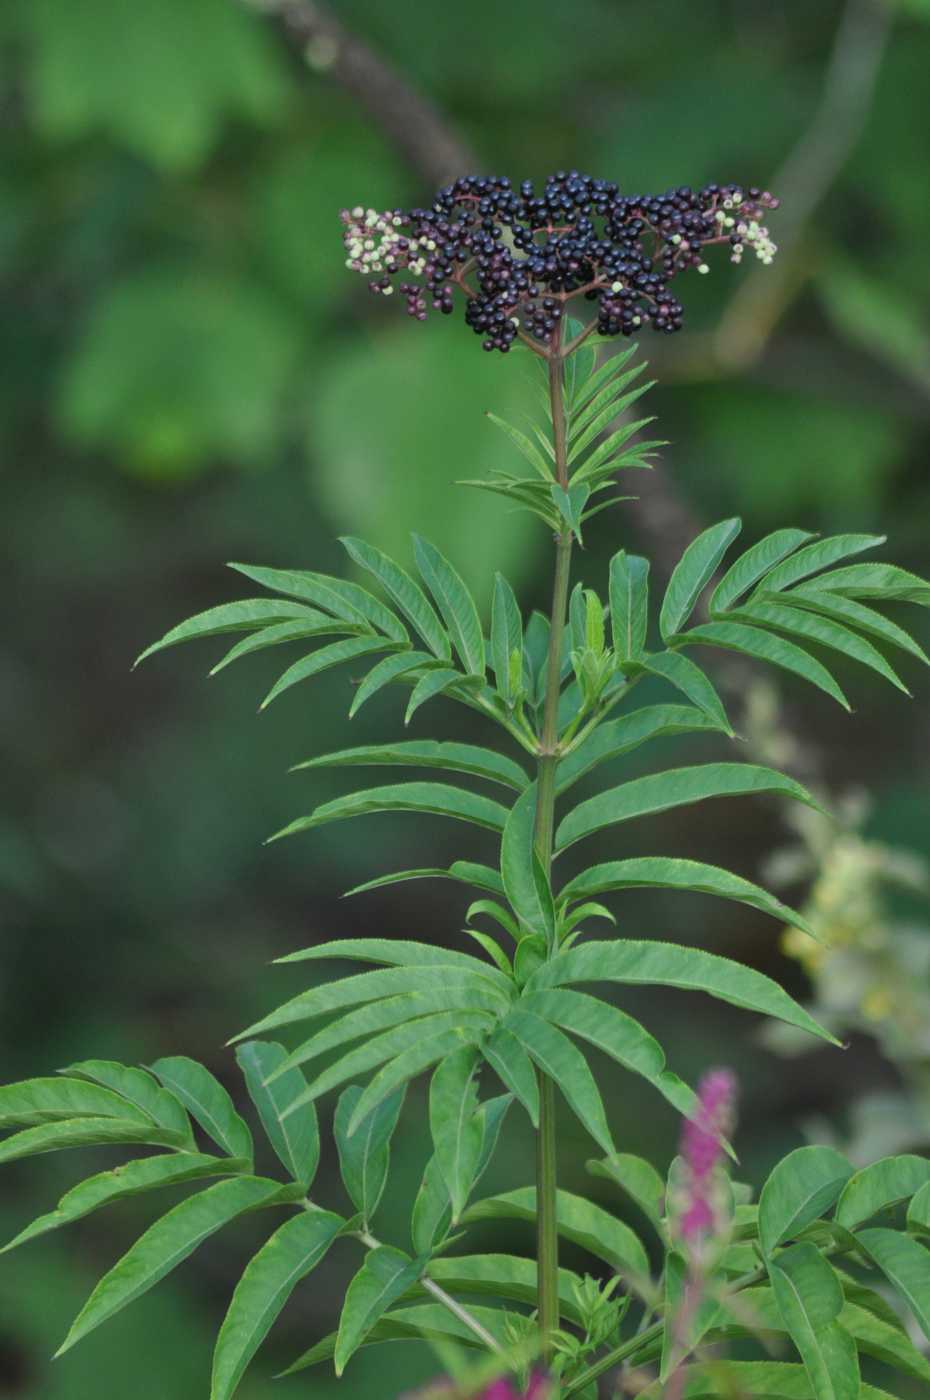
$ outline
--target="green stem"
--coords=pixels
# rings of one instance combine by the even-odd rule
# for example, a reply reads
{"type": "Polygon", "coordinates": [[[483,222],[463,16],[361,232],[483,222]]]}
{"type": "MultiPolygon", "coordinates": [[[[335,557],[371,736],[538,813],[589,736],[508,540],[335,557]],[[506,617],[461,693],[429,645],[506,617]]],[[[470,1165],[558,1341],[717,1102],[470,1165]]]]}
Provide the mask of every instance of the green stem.
{"type": "MultiPolygon", "coordinates": [[[[572,533],[566,526],[557,537],[544,710],[537,773],[537,802],[534,833],[537,851],[547,874],[551,866],[554,823],[556,769],[558,761],[558,717],[562,645],[569,589],[572,533]]],[[[549,1076],[538,1070],[540,1105],[537,1143],[538,1309],[543,1361],[551,1357],[551,1337],[559,1325],[556,1142],[554,1084],[549,1076]]],[[[556,477],[564,489],[568,484],[567,444],[561,340],[557,333],[550,348],[549,383],[556,477]]]]}
{"type": "MultiPolygon", "coordinates": [[[[459,1302],[448,1294],[441,1286],[424,1273],[419,1280],[423,1288],[445,1307],[460,1321],[492,1352],[500,1352],[502,1349],[496,1338],[459,1302]]],[[[356,1232],[356,1237],[367,1249],[376,1249],[381,1247],[379,1240],[364,1229],[356,1232]]]]}

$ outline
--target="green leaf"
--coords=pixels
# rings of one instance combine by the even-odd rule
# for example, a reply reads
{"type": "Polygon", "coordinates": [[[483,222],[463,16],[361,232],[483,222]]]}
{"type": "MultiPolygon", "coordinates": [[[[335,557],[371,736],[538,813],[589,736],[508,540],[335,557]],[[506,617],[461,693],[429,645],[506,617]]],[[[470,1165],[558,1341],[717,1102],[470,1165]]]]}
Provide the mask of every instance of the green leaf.
{"type": "Polygon", "coordinates": [[[228,1092],[204,1066],[188,1057],[178,1056],[162,1058],[149,1067],[160,1081],[183,1105],[204,1130],[230,1156],[253,1160],[253,1143],[248,1126],[235,1110],[228,1092]]]}
{"type": "Polygon", "coordinates": [[[36,1219],[0,1250],[4,1253],[34,1238],[71,1223],[116,1200],[164,1186],[181,1184],[204,1177],[231,1175],[249,1167],[246,1162],[195,1153],[179,1152],[130,1161],[119,1167],[90,1177],[65,1193],[54,1210],[36,1219]]]}
{"type": "Polygon", "coordinates": [[[73,1064],[61,1072],[65,1075],[91,1079],[127,1099],[161,1126],[177,1131],[187,1139],[187,1144],[193,1151],[194,1141],[188,1114],[174,1095],[161,1087],[152,1075],[141,1069],[103,1060],[88,1060],[73,1064]]]}
{"type": "Polygon", "coordinates": [[[832,593],[824,589],[801,585],[780,596],[784,602],[824,614],[870,635],[900,648],[928,664],[930,659],[909,633],[868,606],[838,593],[832,593]]]}
{"type": "Polygon", "coordinates": [[[560,988],[527,993],[519,1000],[520,1007],[590,1042],[625,1068],[645,1078],[682,1114],[693,1114],[695,1107],[694,1094],[681,1080],[666,1069],[665,1054],[658,1042],[636,1020],[617,1008],[593,996],[560,988]]]}
{"type": "MultiPolygon", "coordinates": [[[[872,1290],[855,1284],[839,1270],[833,1270],[841,1280],[846,1298],[838,1320],[843,1329],[854,1338],[861,1352],[922,1380],[930,1380],[930,1365],[909,1339],[897,1314],[872,1290]],[[853,1294],[866,1299],[869,1306],[851,1301],[853,1294]]],[[[733,1297],[733,1322],[716,1329],[712,1340],[788,1330],[776,1303],[771,1287],[753,1287],[739,1290],[733,1297]]]]}
{"type": "Polygon", "coordinates": [[[249,634],[233,646],[208,673],[212,678],[236,660],[272,646],[318,636],[359,632],[360,628],[355,625],[317,613],[318,623],[312,626],[299,622],[279,623],[249,634]]]}
{"type": "Polygon", "coordinates": [[[526,928],[552,942],[555,931],[555,918],[551,892],[536,855],[535,844],[535,820],[537,801],[537,786],[534,781],[516,801],[507,819],[501,844],[501,872],[507,896],[516,914],[526,928]]]}
{"type": "Polygon", "coordinates": [[[350,1131],[350,1123],[363,1094],[362,1086],[352,1085],[340,1095],[334,1119],[334,1135],[338,1152],[342,1179],[351,1200],[367,1225],[372,1219],[385,1189],[390,1163],[390,1142],[397,1125],[404,1098],[403,1088],[382,1100],[355,1131],[350,1131]]]}
{"type": "Polygon", "coordinates": [[[688,1262],[682,1254],[673,1249],[666,1254],[664,1286],[664,1324],[659,1378],[665,1382],[680,1363],[696,1351],[708,1331],[718,1320],[721,1310],[719,1298],[712,1292],[695,1291],[698,1295],[692,1300],[688,1262]]]}
{"type": "Polygon", "coordinates": [[[355,563],[372,573],[381,583],[435,655],[444,661],[451,657],[449,640],[432,606],[421,588],[409,574],[380,550],[354,537],[341,537],[342,543],[355,563]]]}
{"type": "Polygon", "coordinates": [[[571,425],[569,463],[573,464],[611,423],[625,412],[654,385],[656,381],[647,381],[628,394],[619,393],[625,383],[641,371],[642,366],[636,366],[632,371],[612,382],[603,394],[598,394],[571,425]]]}
{"type": "Polygon", "coordinates": [[[416,1052],[418,1046],[428,1038],[434,1038],[457,1027],[467,1031],[474,1039],[483,1029],[492,1027],[495,1017],[494,1013],[473,1010],[469,1008],[436,1013],[408,1020],[366,1040],[364,1044],[349,1051],[316,1076],[312,1084],[304,1089],[293,1107],[312,1101],[348,1080],[407,1053],[416,1052]]]}
{"type": "Polygon", "coordinates": [[[268,588],[303,598],[346,620],[363,626],[369,631],[372,624],[392,639],[402,643],[409,642],[408,633],[396,616],[371,594],[352,582],[313,572],[260,568],[232,563],[232,568],[268,588]]]}
{"type": "Polygon", "coordinates": [[[428,1032],[424,1027],[421,1041],[392,1060],[376,1074],[365,1089],[350,1121],[348,1131],[354,1132],[367,1114],[396,1089],[460,1048],[480,1041],[492,1023],[488,1017],[456,1013],[456,1024],[435,1033],[428,1032]]]}
{"type": "Polygon", "coordinates": [[[76,1078],[62,1078],[31,1079],[0,1087],[0,1128],[19,1126],[30,1127],[83,1116],[125,1119],[133,1117],[155,1122],[152,1115],[145,1109],[132,1114],[125,1098],[107,1088],[76,1078]]]}
{"type": "MultiPolygon", "coordinates": [[[[369,962],[405,967],[419,967],[432,968],[444,966],[463,972],[482,975],[509,995],[511,980],[490,969],[480,960],[469,954],[432,945],[405,940],[358,938],[320,944],[283,956],[275,961],[280,964],[340,958],[350,961],[369,962]]],[[[451,871],[466,862],[456,862],[451,871]]],[[[410,990],[404,986],[397,990],[410,990]]]]}
{"type": "Polygon", "coordinates": [[[484,677],[486,664],[483,632],[474,599],[461,577],[448,560],[428,541],[414,534],[415,559],[420,572],[435,598],[455,648],[458,652],[467,672],[484,677]]]}
{"type": "Polygon", "coordinates": [[[674,570],[669,581],[660,611],[660,629],[662,637],[666,640],[679,633],[693,611],[700,594],[710,581],[725,553],[742,528],[739,518],[731,518],[707,529],[688,546],[674,570]]]}
{"type": "MultiPolygon", "coordinates": [[[[301,993],[235,1037],[234,1041],[262,1035],[270,1029],[332,1013],[344,1007],[349,1007],[408,992],[413,982],[406,966],[353,975],[301,993]]],[[[422,993],[462,990],[466,996],[472,988],[478,993],[486,991],[492,979],[506,980],[497,970],[479,959],[473,958],[477,971],[473,972],[466,968],[453,968],[438,957],[433,967],[417,964],[416,987],[422,993]]],[[[507,981],[508,999],[511,984],[507,981]]]]}
{"type": "Polygon", "coordinates": [[[360,1269],[348,1286],[341,1315],[334,1356],[336,1375],[341,1376],[347,1362],[378,1320],[419,1278],[421,1267],[418,1261],[387,1245],[370,1251],[360,1269]]]}
{"type": "Polygon", "coordinates": [[[163,649],[187,641],[229,632],[264,628],[270,624],[306,619],[313,616],[311,610],[295,602],[267,599],[249,599],[217,606],[195,615],[170,630],[158,641],[146,648],[136,659],[134,666],[163,649]]]}
{"type": "Polygon", "coordinates": [[[836,1221],[847,1229],[853,1230],[874,1215],[912,1197],[930,1181],[930,1160],[911,1154],[885,1157],[856,1172],[845,1185],[838,1201],[835,1216],[836,1221]]]}
{"type": "Polygon", "coordinates": [[[349,710],[349,719],[353,718],[362,705],[381,689],[414,671],[425,664],[434,665],[436,660],[430,654],[419,651],[406,651],[386,656],[373,667],[359,685],[349,710]]]}
{"type": "MultiPolygon", "coordinates": [[[[302,1065],[354,1039],[367,1039],[394,1026],[420,1020],[440,1012],[484,1011],[499,1015],[505,1005],[492,987],[473,983],[467,986],[442,987],[431,991],[413,991],[367,1004],[328,1024],[297,1048],[282,1064],[282,1068],[302,1065]]],[[[304,1083],[301,1093],[308,1088],[304,1083]]]]}
{"type": "MultiPolygon", "coordinates": [[[[681,1400],[731,1400],[735,1396],[751,1396],[758,1400],[820,1400],[813,1390],[807,1372],[802,1365],[768,1361],[732,1361],[723,1359],[684,1366],[680,1373],[682,1383],[681,1400]]],[[[863,1383],[857,1400],[896,1400],[887,1392],[863,1383]]],[[[657,1380],[640,1393],[638,1400],[662,1400],[665,1384],[657,1380]]]]}
{"type": "Polygon", "coordinates": [[[676,640],[683,645],[706,645],[739,652],[781,667],[799,676],[822,690],[848,710],[850,705],[842,691],[825,667],[801,648],[783,638],[774,636],[758,626],[749,626],[741,622],[726,621],[708,623],[691,629],[676,640]]]}
{"type": "MultiPolygon", "coordinates": [[[[452,868],[429,867],[390,873],[365,882],[346,891],[343,897],[346,898],[397,883],[428,878],[447,879],[499,892],[496,885],[490,884],[485,879],[479,880],[465,879],[463,875],[453,874],[452,868]]],[[[498,872],[490,872],[495,875],[499,884],[500,880],[498,872]]],[[[483,867],[489,871],[491,867],[483,867]]],[[[468,863],[456,862],[463,865],[468,863]]]]}
{"type": "Polygon", "coordinates": [[[534,1127],[538,1127],[539,1107],[538,1079],[530,1058],[520,1041],[504,1025],[499,1025],[482,1046],[482,1054],[504,1083],[526,1110],[534,1127]]]}
{"type": "MultiPolygon", "coordinates": [[[[811,543],[775,567],[771,572],[764,576],[756,591],[780,591],[852,554],[878,547],[886,542],[886,537],[861,534],[847,534],[833,537],[811,543]]],[[[822,582],[818,581],[817,587],[822,586],[822,582]]]]}
{"type": "Polygon", "coordinates": [[[644,651],[648,627],[648,585],[649,563],[647,559],[620,551],[611,558],[610,566],[609,597],[613,646],[618,657],[624,661],[641,659],[644,651]]]}
{"type": "MultiPolygon", "coordinates": [[[[428,1276],[454,1295],[459,1293],[503,1298],[508,1300],[535,1303],[537,1288],[537,1266],[535,1260],[502,1254],[485,1254],[438,1258],[430,1261],[428,1276]]],[[[575,1289],[582,1284],[578,1275],[561,1267],[558,1272],[559,1284],[559,1304],[562,1315],[576,1323],[580,1319],[575,1289]]]]}
{"type": "Polygon", "coordinates": [[[774,981],[763,974],[725,958],[699,950],[655,941],[616,940],[608,942],[590,942],[560,954],[546,963],[529,981],[527,992],[576,983],[608,981],[634,985],[662,985],[703,992],[734,1005],[782,1020],[835,1044],[839,1043],[826,1031],[774,981]]]}
{"type": "Polygon", "coordinates": [[[296,662],[285,671],[261,702],[260,709],[264,710],[275,699],[294,685],[334,666],[374,652],[394,649],[401,644],[379,637],[366,636],[346,638],[323,647],[296,662]]]}
{"type": "MultiPolygon", "coordinates": [[[[382,1316],[368,1334],[361,1346],[397,1341],[432,1339],[441,1340],[453,1338],[471,1346],[479,1345],[474,1333],[441,1304],[425,1303],[395,1309],[382,1316]]],[[[334,1354],[337,1334],[332,1333],[310,1348],[280,1375],[286,1376],[331,1358],[334,1354]]],[[[506,1343],[504,1319],[500,1310],[471,1305],[468,1312],[491,1333],[497,1336],[502,1346],[506,1343]]]]}
{"type": "Polygon", "coordinates": [[[415,1252],[423,1256],[430,1255],[446,1239],[452,1224],[452,1210],[448,1191],[435,1153],[428,1161],[413,1207],[411,1217],[411,1237],[415,1252]]]}
{"type": "Polygon", "coordinates": [[[801,636],[820,645],[829,647],[857,661],[875,671],[908,695],[907,687],[878,650],[868,641],[837,621],[786,605],[794,595],[787,594],[784,603],[754,602],[746,607],[736,610],[736,615],[750,622],[801,636]]]}
{"type": "MultiPolygon", "coordinates": [[[[645,369],[645,363],[636,364],[621,378],[620,372],[632,356],[636,347],[631,345],[605,358],[599,366],[592,368],[588,374],[577,379],[571,397],[573,426],[577,427],[578,417],[586,405],[598,402],[605,391],[613,395],[615,385],[610,381],[619,380],[620,389],[645,369]]],[[[617,344],[612,340],[611,349],[617,344]]]]}
{"type": "Polygon", "coordinates": [[[184,1149],[187,1145],[187,1138],[176,1132],[156,1126],[150,1121],[132,1121],[127,1115],[124,1119],[86,1117],[48,1122],[16,1133],[0,1142],[0,1164],[38,1154],[72,1147],[115,1144],[145,1144],[167,1146],[184,1149]]]}
{"type": "Polygon", "coordinates": [[[752,764],[714,763],[681,768],[632,780],[579,804],[561,822],[555,835],[558,852],[608,825],[716,797],[771,793],[789,797],[821,810],[812,796],[797,782],[768,768],[752,764]]]}
{"type": "Polygon", "coordinates": [[[709,607],[712,615],[726,610],[786,556],[814,537],[810,532],[792,528],[786,528],[771,533],[742,554],[725,573],[711,596],[709,607]]]}
{"type": "Polygon", "coordinates": [[[827,1261],[813,1244],[795,1244],[769,1262],[769,1273],[777,1305],[790,1335],[803,1361],[818,1400],[859,1400],[861,1383],[855,1341],[837,1320],[844,1304],[840,1282],[827,1261]]]}
{"type": "Polygon", "coordinates": [[[249,1094],[257,1110],[270,1143],[280,1161],[294,1180],[308,1191],[316,1172],[320,1153],[319,1131],[315,1109],[312,1104],[306,1104],[298,1111],[291,1112],[291,1108],[307,1089],[306,1079],[295,1068],[272,1078],[274,1071],[281,1069],[289,1057],[285,1047],[273,1042],[250,1041],[242,1044],[236,1049],[236,1058],[244,1076],[249,1094]]]}
{"type": "Polygon", "coordinates": [[[610,1181],[619,1186],[640,1209],[661,1236],[664,1231],[662,1223],[665,1194],[665,1182],[649,1161],[633,1154],[622,1153],[612,1155],[602,1160],[591,1160],[586,1163],[586,1169],[593,1175],[610,1181]]]}
{"type": "Polygon", "coordinates": [[[496,939],[482,931],[466,928],[464,932],[481,946],[500,970],[508,976],[512,976],[513,970],[510,960],[496,939]]]}
{"type": "MultiPolygon", "coordinates": [[[[600,1207],[575,1194],[560,1189],[557,1193],[557,1217],[559,1234],[606,1262],[616,1271],[643,1280],[649,1277],[649,1261],[645,1249],[637,1236],[629,1227],[600,1207]]],[[[536,1189],[532,1186],[488,1197],[468,1207],[462,1219],[464,1224],[496,1219],[508,1219],[532,1222],[536,1221],[536,1189]]]]}
{"type": "Polygon", "coordinates": [[[407,705],[404,718],[405,726],[409,724],[413,716],[423,703],[449,690],[466,679],[461,672],[451,668],[437,667],[423,675],[416,683],[407,705]]]}
{"type": "Polygon", "coordinates": [[[562,1032],[518,1003],[508,1014],[503,1027],[512,1033],[543,1072],[556,1083],[572,1110],[602,1149],[609,1153],[615,1151],[598,1088],[584,1056],[562,1032]]]}
{"type": "Polygon", "coordinates": [[[907,1214],[907,1223],[908,1229],[921,1233],[930,1233],[930,1183],[920,1188],[915,1194],[909,1206],[907,1214]]]}
{"type": "Polygon", "coordinates": [[[572,483],[582,481],[597,482],[606,475],[614,475],[616,471],[624,467],[644,468],[649,466],[643,455],[643,448],[637,446],[636,454],[623,461],[618,456],[619,450],[625,443],[653,421],[653,416],[640,420],[627,422],[601,440],[581,466],[573,470],[572,483]]]}
{"type": "Polygon", "coordinates": [[[791,926],[800,928],[816,939],[817,934],[804,917],[755,884],[719,867],[685,859],[658,857],[642,857],[600,864],[590,868],[563,886],[558,898],[573,901],[616,890],[638,887],[654,887],[692,891],[741,902],[791,926]]]}
{"type": "Polygon", "coordinates": [[[210,1400],[230,1400],[246,1370],[286,1303],[297,1283],[309,1274],[323,1258],[346,1222],[336,1214],[317,1209],[287,1220],[250,1260],[236,1287],[218,1337],[214,1353],[210,1400]]]}
{"type": "Polygon", "coordinates": [[[539,450],[535,445],[525,434],[505,420],[493,413],[487,412],[485,416],[497,427],[509,437],[523,457],[527,460],[540,477],[548,481],[552,476],[552,470],[539,450]]]}
{"type": "Polygon", "coordinates": [[[600,764],[622,755],[655,738],[691,732],[706,731],[716,732],[720,727],[697,708],[679,705],[655,705],[636,710],[615,720],[605,721],[577,748],[560,760],[557,769],[557,792],[563,792],[583,775],[600,764]]]}
{"type": "Polygon", "coordinates": [[[470,923],[473,918],[480,916],[491,918],[517,943],[521,937],[521,930],[512,914],[501,905],[492,900],[480,899],[470,905],[465,914],[466,924],[470,923]]]}
{"type": "Polygon", "coordinates": [[[413,740],[390,744],[375,744],[340,750],[307,760],[294,766],[291,771],[338,766],[404,766],[436,768],[472,774],[520,791],[527,787],[529,780],[524,770],[515,761],[490,749],[470,744],[429,740],[413,740]]]}
{"type": "Polygon", "coordinates": [[[280,1183],[256,1177],[241,1177],[219,1183],[185,1200],[155,1222],[99,1282],[76,1319],[56,1356],[60,1356],[98,1326],[147,1291],[187,1257],[207,1238],[239,1215],[266,1204],[281,1191],[280,1183]]]}
{"type": "Polygon", "coordinates": [[[413,782],[373,788],[350,794],[320,805],[308,816],[298,819],[271,837],[272,841],[335,821],[381,812],[423,812],[464,820],[497,832],[502,832],[507,818],[507,809],[491,799],[450,785],[434,783],[413,782]]]}
{"type": "Polygon", "coordinates": [[[522,618],[517,600],[511,585],[502,574],[496,573],[492,606],[491,635],[490,640],[492,665],[498,690],[508,704],[514,703],[516,697],[511,681],[511,659],[516,652],[522,659],[523,637],[522,618]]]}
{"type": "Polygon", "coordinates": [[[845,1157],[833,1149],[825,1146],[804,1146],[790,1153],[775,1166],[762,1189],[759,1202],[759,1238],[763,1250],[767,1256],[782,1242],[797,1235],[803,1228],[826,1213],[838,1198],[846,1183],[853,1174],[853,1169],[845,1157]]]}
{"type": "Polygon", "coordinates": [[[284,570],[231,562],[229,568],[273,591],[288,594],[313,604],[336,617],[369,630],[365,613],[345,600],[338,590],[338,581],[309,571],[284,570]]]}
{"type": "Polygon", "coordinates": [[[581,532],[583,513],[592,489],[586,483],[578,483],[569,487],[567,491],[561,485],[553,484],[550,488],[550,494],[560,516],[581,543],[582,537],[581,532]]]}
{"type": "Polygon", "coordinates": [[[856,1241],[904,1300],[926,1337],[930,1340],[930,1252],[921,1243],[905,1234],[887,1228],[871,1228],[857,1232],[856,1241]]]}
{"type": "Polygon", "coordinates": [[[892,565],[875,563],[854,565],[831,571],[816,580],[817,588],[844,593],[855,598],[873,598],[884,601],[912,602],[924,606],[930,606],[930,584],[921,578],[905,570],[892,565]]]}
{"type": "Polygon", "coordinates": [[[430,1126],[436,1158],[452,1205],[453,1224],[460,1217],[472,1187],[483,1143],[483,1127],[477,1115],[478,1106],[476,1072],[480,1057],[478,1050],[471,1046],[457,1051],[441,1062],[432,1077],[429,1102],[430,1126]]]}
{"type": "MultiPolygon", "coordinates": [[[[427,1165],[413,1208],[411,1223],[412,1240],[416,1254],[429,1255],[446,1238],[452,1223],[452,1210],[448,1191],[441,1172],[437,1155],[433,1154],[427,1165]]],[[[478,1108],[477,1119],[481,1135],[481,1147],[472,1183],[472,1190],[485,1172],[495,1149],[504,1117],[512,1102],[512,1096],[507,1094],[486,1101],[478,1108]]]]}
{"type": "Polygon", "coordinates": [[[688,698],[706,715],[711,727],[722,731],[732,738],[734,732],[730,725],[721,699],[706,673],[689,658],[678,652],[667,651],[641,658],[642,666],[647,673],[662,677],[688,698]]]}

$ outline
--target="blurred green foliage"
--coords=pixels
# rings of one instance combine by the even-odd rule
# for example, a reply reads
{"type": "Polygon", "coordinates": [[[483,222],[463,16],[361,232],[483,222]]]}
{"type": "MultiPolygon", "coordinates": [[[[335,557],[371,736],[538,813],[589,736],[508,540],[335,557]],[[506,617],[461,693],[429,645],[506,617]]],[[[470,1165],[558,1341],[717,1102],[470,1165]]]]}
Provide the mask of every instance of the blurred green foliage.
{"type": "MultiPolygon", "coordinates": [[[[232,0],[9,0],[0,9],[0,287],[0,453],[7,584],[0,596],[0,747],[5,775],[0,810],[0,1073],[8,1080],[94,1054],[144,1060],[183,1051],[228,1074],[224,1038],[303,982],[265,964],[276,952],[361,929],[454,941],[463,911],[443,887],[423,884],[338,902],[343,888],[396,866],[445,862],[454,834],[416,817],[261,850],[260,839],[340,786],[331,774],[281,779],[286,763],[341,742],[349,687],[336,676],[282,700],[273,718],[253,719],[270,664],[215,690],[172,655],[130,679],[131,657],[172,623],[221,595],[223,559],[341,569],[335,534],[355,531],[405,557],[410,527],[435,539],[486,596],[493,567],[505,567],[529,605],[548,595],[546,539],[489,498],[448,487],[457,477],[481,475],[502,449],[482,410],[519,416],[525,367],[485,355],[457,319],[421,328],[363,292],[343,270],[337,215],[342,205],[406,203],[429,193],[331,75],[310,71],[258,14],[232,0]]],[[[753,535],[778,525],[887,530],[896,560],[925,573],[930,494],[926,455],[930,376],[927,293],[930,13],[926,0],[899,1],[859,136],[801,232],[762,356],[722,367],[699,351],[748,273],[725,266],[691,289],[691,330],[646,346],[662,385],[652,396],[675,488],[702,517],[742,511],[753,535]]],[[[493,166],[520,176],[578,164],[633,187],[773,178],[815,119],[843,6],[593,0],[387,6],[344,0],[339,15],[431,94],[493,166]]],[[[200,1398],[228,1274],[222,1249],[209,1249],[114,1328],[50,1367],[66,1316],[139,1225],[135,1206],[0,1268],[0,1396],[84,1400],[114,1393],[200,1398]]],[[[868,1043],[811,1057],[792,1078],[748,1038],[736,1048],[709,1011],[684,1021],[678,1000],[637,1001],[637,1013],[662,1036],[674,1065],[738,1060],[745,1086],[740,1155],[754,1179],[796,1138],[801,1116],[843,1115],[858,1093],[892,1079],[868,1043]]],[[[807,703],[803,719],[832,786],[861,780],[877,797],[872,832],[927,850],[927,702],[906,710],[856,674],[859,714],[840,732],[828,704],[807,703]]],[[[804,986],[760,917],[633,894],[619,911],[627,927],[748,953],[797,992],[804,986]]],[[[664,846],[754,875],[779,830],[768,809],[720,806],[712,822],[677,816],[664,846]]],[[[244,1400],[270,1395],[270,1375],[333,1321],[322,1274],[281,1323],[279,1349],[243,1386],[244,1400]]],[[[7,1236],[66,1188],[69,1168],[50,1157],[6,1176],[0,1219],[7,1236]]],[[[626,1149],[668,1157],[677,1127],[622,1081],[613,1108],[626,1149]]],[[[407,1346],[366,1354],[349,1370],[342,1394],[395,1393],[425,1374],[407,1346]]],[[[581,572],[593,574],[621,542],[654,551],[631,517],[612,512],[590,531],[581,572]]],[[[408,1202],[426,1155],[414,1101],[397,1159],[396,1192],[408,1202]]],[[[400,720],[390,694],[366,708],[352,726],[355,743],[386,736],[400,720]]],[[[510,1153],[490,1187],[522,1185],[530,1175],[530,1142],[508,1125],[510,1153]]],[[[567,1118],[561,1146],[566,1187],[579,1186],[586,1144],[567,1118]]],[[[494,858],[493,842],[476,836],[476,857],[494,858]]]]}

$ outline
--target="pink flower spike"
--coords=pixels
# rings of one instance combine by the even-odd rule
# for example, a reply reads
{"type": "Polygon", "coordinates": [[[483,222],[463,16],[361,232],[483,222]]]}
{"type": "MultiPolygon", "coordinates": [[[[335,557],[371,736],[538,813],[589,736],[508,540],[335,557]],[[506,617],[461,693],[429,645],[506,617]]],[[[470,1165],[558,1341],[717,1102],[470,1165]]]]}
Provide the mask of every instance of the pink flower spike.
{"type": "Polygon", "coordinates": [[[694,1116],[684,1123],[681,1141],[681,1153],[685,1170],[684,1197],[679,1223],[680,1236],[687,1242],[694,1242],[714,1232],[716,1223],[714,1178],[724,1153],[723,1139],[732,1129],[736,1092],[736,1078],[728,1069],[719,1069],[708,1072],[698,1086],[698,1101],[694,1116]]]}
{"type": "Polygon", "coordinates": [[[478,1400],[519,1400],[518,1393],[507,1378],[498,1378],[489,1385],[481,1394],[478,1400]]]}

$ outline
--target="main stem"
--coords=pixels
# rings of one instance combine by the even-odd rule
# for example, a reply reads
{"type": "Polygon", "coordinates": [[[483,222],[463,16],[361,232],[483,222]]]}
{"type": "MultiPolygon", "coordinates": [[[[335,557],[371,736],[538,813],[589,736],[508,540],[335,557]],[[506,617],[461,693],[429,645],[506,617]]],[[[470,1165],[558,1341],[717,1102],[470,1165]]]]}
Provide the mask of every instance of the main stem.
{"type": "MultiPolygon", "coordinates": [[[[569,588],[572,532],[566,525],[557,537],[544,712],[537,771],[537,803],[535,823],[535,842],[539,857],[548,875],[551,866],[553,839],[556,771],[558,760],[558,715],[562,645],[569,588]]],[[[540,1107],[537,1145],[538,1303],[538,1315],[544,1361],[551,1356],[551,1338],[559,1323],[556,1144],[554,1083],[548,1075],[538,1070],[540,1107]]],[[[564,355],[559,332],[552,341],[549,360],[549,387],[556,474],[559,484],[567,489],[568,473],[563,371],[564,355]]]]}

